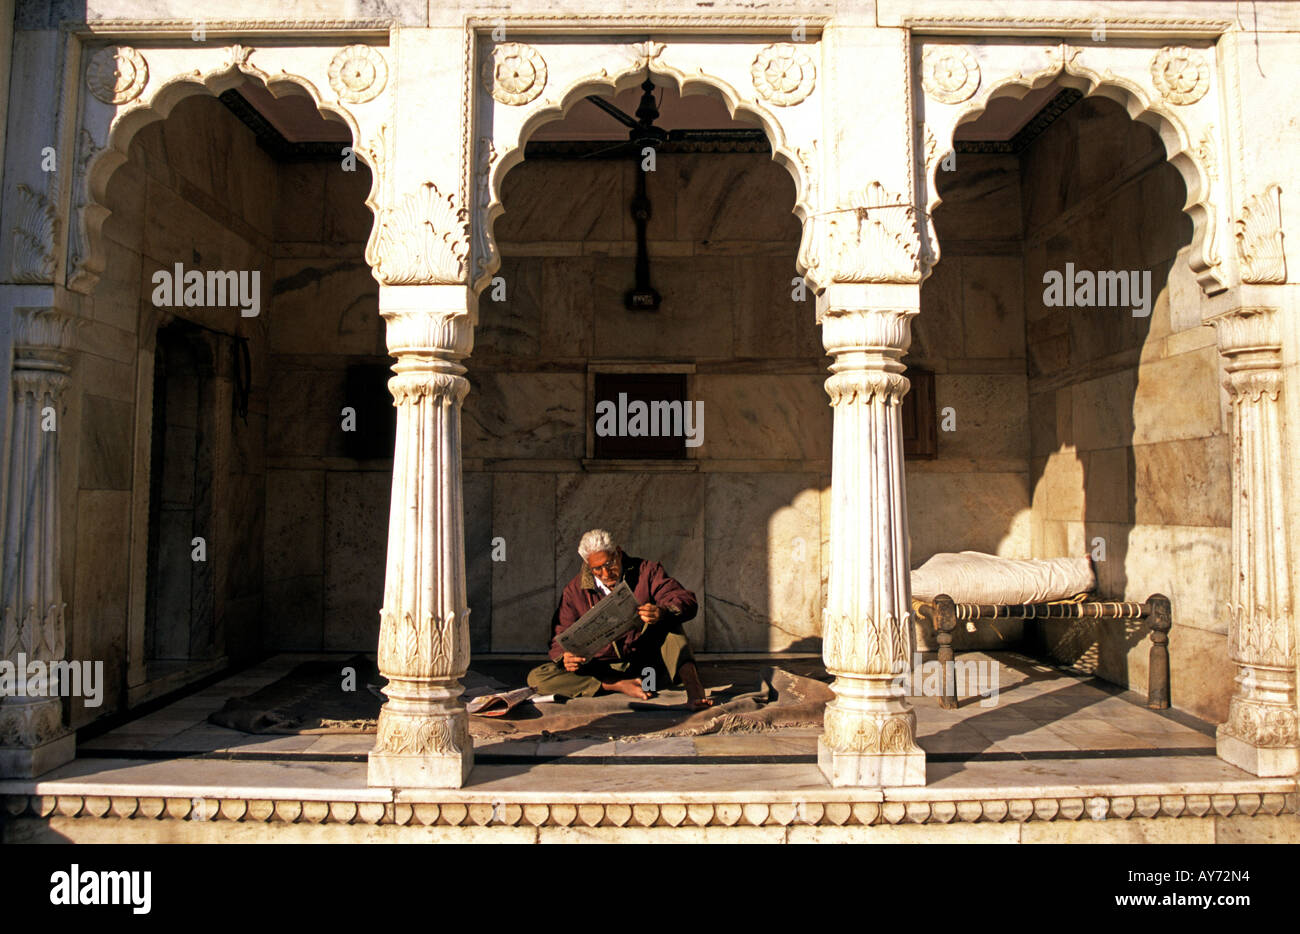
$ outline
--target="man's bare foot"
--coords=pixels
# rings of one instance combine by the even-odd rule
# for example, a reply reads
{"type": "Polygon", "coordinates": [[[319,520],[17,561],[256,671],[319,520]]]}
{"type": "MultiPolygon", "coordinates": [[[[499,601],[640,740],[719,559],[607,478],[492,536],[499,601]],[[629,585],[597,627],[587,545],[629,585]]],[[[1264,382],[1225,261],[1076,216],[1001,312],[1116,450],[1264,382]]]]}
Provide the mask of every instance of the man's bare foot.
{"type": "Polygon", "coordinates": [[[695,662],[688,662],[681,666],[679,675],[687,691],[689,707],[698,711],[714,706],[714,701],[706,696],[706,691],[699,677],[695,662]]]}
{"type": "Polygon", "coordinates": [[[643,689],[640,681],[636,679],[627,679],[625,680],[607,683],[602,683],[602,687],[607,691],[623,693],[636,699],[645,700],[649,699],[650,695],[643,689]]]}

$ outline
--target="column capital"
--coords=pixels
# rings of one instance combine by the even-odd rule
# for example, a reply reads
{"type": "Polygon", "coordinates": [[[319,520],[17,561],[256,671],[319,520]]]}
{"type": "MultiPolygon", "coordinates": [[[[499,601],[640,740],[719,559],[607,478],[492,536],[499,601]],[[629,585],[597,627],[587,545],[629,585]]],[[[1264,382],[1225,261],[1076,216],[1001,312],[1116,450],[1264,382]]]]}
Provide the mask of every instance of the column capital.
{"type": "Polygon", "coordinates": [[[455,363],[471,354],[477,305],[471,289],[463,285],[423,285],[381,286],[379,298],[380,313],[387,323],[387,344],[390,353],[402,360],[408,357],[422,357],[455,363]]]}
{"type": "Polygon", "coordinates": [[[1281,346],[1281,332],[1278,318],[1273,307],[1260,306],[1236,307],[1211,318],[1207,322],[1215,327],[1219,353],[1229,358],[1245,353],[1262,352],[1280,354],[1281,346]]]}
{"type": "MultiPolygon", "coordinates": [[[[918,311],[911,307],[863,308],[828,308],[820,316],[823,344],[828,354],[838,358],[844,355],[859,354],[884,355],[890,357],[900,357],[911,346],[910,322],[918,311]]],[[[840,369],[842,361],[838,359],[833,371],[840,369]]]]}

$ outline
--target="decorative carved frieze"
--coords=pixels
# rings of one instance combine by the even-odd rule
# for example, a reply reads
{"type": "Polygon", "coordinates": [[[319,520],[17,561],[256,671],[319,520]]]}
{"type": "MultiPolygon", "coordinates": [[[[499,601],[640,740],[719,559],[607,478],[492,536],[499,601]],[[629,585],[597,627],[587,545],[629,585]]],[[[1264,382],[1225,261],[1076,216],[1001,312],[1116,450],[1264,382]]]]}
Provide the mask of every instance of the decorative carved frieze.
{"type": "Polygon", "coordinates": [[[25,184],[19,183],[16,187],[18,198],[17,216],[12,231],[12,281],[23,283],[44,283],[52,281],[55,268],[54,244],[57,228],[57,219],[54,206],[44,193],[35,191],[25,184]]]}
{"type": "Polygon", "coordinates": [[[0,700],[0,746],[33,747],[50,741],[68,733],[62,724],[61,706],[57,701],[52,703],[47,700],[23,702],[10,698],[0,700]]]}
{"type": "MultiPolygon", "coordinates": [[[[473,346],[473,330],[468,314],[437,311],[410,310],[390,311],[381,308],[381,315],[387,323],[386,340],[389,352],[395,356],[416,353],[432,353],[440,357],[440,364],[449,372],[458,373],[464,370],[447,361],[456,361],[469,355],[473,346]]],[[[413,375],[417,375],[422,371],[416,370],[413,375]]]]}
{"type": "Polygon", "coordinates": [[[1228,721],[1219,728],[1223,732],[1238,738],[1253,746],[1278,748],[1295,747],[1300,741],[1297,725],[1297,714],[1294,708],[1279,704],[1263,704],[1244,698],[1235,697],[1231,700],[1228,721]]]}
{"type": "Polygon", "coordinates": [[[1287,282],[1287,276],[1280,211],[1280,186],[1272,183],[1260,194],[1252,197],[1246,202],[1236,223],[1236,239],[1243,283],[1278,284],[1287,282]]]}
{"type": "Polygon", "coordinates": [[[777,43],[766,47],[759,52],[751,67],[752,80],[756,91],[761,98],[777,106],[794,106],[807,99],[816,87],[816,68],[811,58],[799,48],[789,43],[777,43]]]}
{"type": "Polygon", "coordinates": [[[823,741],[831,748],[844,752],[859,754],[894,754],[914,752],[918,749],[915,740],[915,715],[895,717],[873,716],[850,716],[832,704],[825,710],[823,741]]]}
{"type": "Polygon", "coordinates": [[[1298,810],[1295,793],[1242,791],[1202,794],[1128,795],[1117,793],[1016,798],[990,793],[983,797],[947,796],[940,792],[909,802],[843,801],[833,792],[822,801],[809,791],[797,803],[775,796],[739,803],[726,793],[710,796],[694,793],[689,804],[664,798],[633,803],[583,799],[545,800],[534,792],[517,801],[486,802],[472,795],[459,800],[449,794],[438,801],[402,803],[311,798],[199,797],[164,797],[128,794],[82,795],[50,790],[54,793],[0,795],[4,812],[16,819],[58,816],[83,820],[132,820],[153,826],[174,821],[262,824],[298,819],[313,823],[357,826],[462,827],[562,827],[653,828],[670,833],[678,826],[750,827],[935,825],[953,823],[1013,823],[1091,820],[1126,821],[1145,818],[1176,818],[1186,821],[1217,818],[1292,815],[1298,810]]]}
{"type": "Polygon", "coordinates": [[[954,104],[962,102],[974,95],[980,85],[981,73],[977,60],[969,49],[955,46],[929,47],[923,52],[921,69],[922,85],[927,95],[944,104],[954,104]]]}
{"type": "Polygon", "coordinates": [[[98,50],[90,56],[86,71],[86,84],[92,95],[105,104],[116,105],[128,103],[139,97],[148,80],[149,73],[146,60],[140,52],[128,46],[109,46],[98,50]]]}
{"type": "Polygon", "coordinates": [[[1203,55],[1195,50],[1184,47],[1164,47],[1154,56],[1151,65],[1151,74],[1154,85],[1164,100],[1176,105],[1188,105],[1196,103],[1209,91],[1209,67],[1203,55]]]}
{"type": "Polygon", "coordinates": [[[381,712],[377,729],[376,753],[388,755],[433,756],[459,756],[468,737],[457,738],[455,725],[452,720],[409,717],[394,714],[384,707],[381,712]]]}
{"type": "Polygon", "coordinates": [[[510,42],[494,45],[483,67],[483,80],[494,99],[501,103],[516,106],[527,104],[536,99],[545,88],[548,76],[546,64],[540,52],[532,46],[523,43],[510,42]]]}
{"type": "Polygon", "coordinates": [[[462,402],[469,389],[469,382],[462,376],[440,372],[411,372],[397,375],[389,380],[389,388],[396,405],[419,403],[427,399],[435,402],[449,404],[462,402]]]}
{"type": "Polygon", "coordinates": [[[379,282],[386,285],[432,284],[457,284],[465,282],[469,239],[469,224],[466,210],[458,205],[455,193],[442,194],[433,182],[424,182],[415,193],[406,195],[397,205],[383,209],[377,219],[367,257],[379,282]]]}
{"type": "Polygon", "coordinates": [[[364,103],[373,99],[383,91],[387,81],[388,67],[384,56],[375,48],[361,43],[343,48],[332,57],[328,69],[328,76],[331,87],[342,102],[364,103]]]}

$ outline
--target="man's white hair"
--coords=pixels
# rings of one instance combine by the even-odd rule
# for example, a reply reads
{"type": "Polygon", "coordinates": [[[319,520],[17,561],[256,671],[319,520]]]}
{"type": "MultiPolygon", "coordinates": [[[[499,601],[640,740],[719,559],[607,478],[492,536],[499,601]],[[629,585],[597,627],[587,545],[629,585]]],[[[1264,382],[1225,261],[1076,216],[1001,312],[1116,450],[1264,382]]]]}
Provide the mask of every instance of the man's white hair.
{"type": "Polygon", "coordinates": [[[592,529],[583,534],[578,545],[578,552],[585,563],[591,554],[602,552],[611,555],[618,551],[618,546],[609,532],[603,529],[592,529]]]}

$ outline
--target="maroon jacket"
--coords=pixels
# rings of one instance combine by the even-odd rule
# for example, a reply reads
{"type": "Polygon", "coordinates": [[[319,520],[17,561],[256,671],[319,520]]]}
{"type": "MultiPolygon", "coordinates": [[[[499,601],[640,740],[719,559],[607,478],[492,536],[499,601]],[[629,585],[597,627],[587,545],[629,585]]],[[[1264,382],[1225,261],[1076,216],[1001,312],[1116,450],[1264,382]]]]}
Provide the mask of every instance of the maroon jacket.
{"type": "MultiPolygon", "coordinates": [[[[624,554],[623,578],[632,590],[638,606],[650,603],[658,605],[667,612],[657,625],[671,625],[693,619],[699,609],[695,595],[666,573],[660,563],[624,554]]],[[[576,621],[605,595],[599,590],[592,573],[584,564],[584,569],[567,584],[552,621],[553,638],[549,653],[551,660],[560,661],[564,651],[556,638],[576,621]]],[[[617,641],[621,657],[626,658],[640,632],[637,628],[617,641]]],[[[618,659],[613,643],[595,655],[597,659],[612,660],[618,659]]]]}

